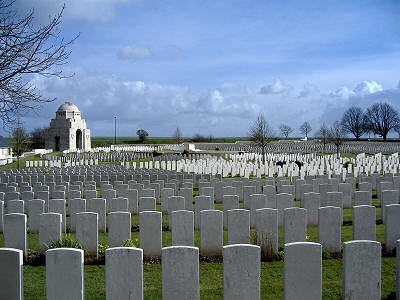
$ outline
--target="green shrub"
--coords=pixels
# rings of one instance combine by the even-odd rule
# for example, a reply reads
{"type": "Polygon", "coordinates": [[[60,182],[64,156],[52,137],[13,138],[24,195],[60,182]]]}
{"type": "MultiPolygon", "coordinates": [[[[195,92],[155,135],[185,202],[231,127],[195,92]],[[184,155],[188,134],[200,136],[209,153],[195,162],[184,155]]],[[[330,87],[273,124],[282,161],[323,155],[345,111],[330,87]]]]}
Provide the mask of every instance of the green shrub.
{"type": "Polygon", "coordinates": [[[106,250],[107,248],[108,250],[108,245],[102,244],[98,244],[98,253],[102,255],[104,255],[106,250]]]}
{"type": "Polygon", "coordinates": [[[323,250],[322,253],[322,259],[330,259],[331,257],[331,253],[329,251],[325,250],[323,250]]]}
{"type": "Polygon", "coordinates": [[[60,248],[69,248],[82,249],[82,247],[80,243],[76,240],[69,237],[63,237],[62,239],[55,242],[54,242],[48,246],[49,249],[60,248]]]}
{"type": "Polygon", "coordinates": [[[276,261],[283,261],[284,259],[284,251],[277,251],[279,252],[275,253],[275,257],[274,257],[276,261]]]}
{"type": "Polygon", "coordinates": [[[131,239],[124,240],[122,243],[122,247],[130,247],[137,248],[139,245],[139,240],[137,237],[135,240],[131,239]]]}
{"type": "Polygon", "coordinates": [[[191,152],[187,149],[184,149],[182,153],[184,156],[188,156],[190,153],[191,152]]]}
{"type": "Polygon", "coordinates": [[[215,148],[216,151],[220,151],[220,148],[218,147],[215,148]]]}

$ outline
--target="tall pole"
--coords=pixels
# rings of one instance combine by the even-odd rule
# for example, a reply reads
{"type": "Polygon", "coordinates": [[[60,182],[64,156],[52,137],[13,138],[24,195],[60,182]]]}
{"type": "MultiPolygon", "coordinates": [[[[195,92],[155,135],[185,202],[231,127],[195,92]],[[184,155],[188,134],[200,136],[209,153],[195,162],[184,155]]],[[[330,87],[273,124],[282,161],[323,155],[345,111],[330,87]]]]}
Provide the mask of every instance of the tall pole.
{"type": "Polygon", "coordinates": [[[116,145],[116,118],[118,117],[114,116],[114,130],[115,128],[114,133],[114,145],[116,145]]]}

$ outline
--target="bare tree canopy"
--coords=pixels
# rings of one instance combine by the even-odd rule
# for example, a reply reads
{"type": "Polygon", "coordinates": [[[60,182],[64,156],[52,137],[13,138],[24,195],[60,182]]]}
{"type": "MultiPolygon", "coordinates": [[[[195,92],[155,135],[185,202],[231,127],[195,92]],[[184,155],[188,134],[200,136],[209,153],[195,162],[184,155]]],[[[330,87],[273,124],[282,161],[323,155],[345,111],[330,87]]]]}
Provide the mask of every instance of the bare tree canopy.
{"type": "Polygon", "coordinates": [[[339,158],[340,147],[343,143],[345,138],[346,138],[346,131],[339,121],[335,121],[332,127],[330,128],[329,133],[329,138],[332,143],[336,146],[337,151],[337,155],[339,158]]]}
{"type": "Polygon", "coordinates": [[[323,151],[325,152],[326,145],[328,142],[330,135],[330,130],[326,124],[324,123],[323,123],[316,134],[316,137],[320,138],[324,146],[323,147],[323,151]]]}
{"type": "Polygon", "coordinates": [[[46,24],[41,26],[35,26],[34,21],[34,14],[33,10],[20,18],[13,8],[14,1],[10,0],[0,0],[0,36],[1,40],[0,47],[0,117],[4,125],[15,122],[18,114],[24,111],[37,108],[39,103],[48,102],[55,100],[43,96],[29,81],[34,73],[44,76],[48,76],[65,77],[59,67],[67,63],[70,53],[67,48],[77,37],[67,41],[60,37],[60,30],[61,20],[64,8],[46,24]]]}
{"type": "Polygon", "coordinates": [[[305,137],[308,137],[308,135],[312,130],[312,128],[308,121],[305,122],[301,125],[299,129],[301,134],[305,135],[305,137]]]}
{"type": "Polygon", "coordinates": [[[397,133],[399,138],[400,138],[400,122],[399,125],[394,128],[395,132],[397,133]]]}
{"type": "Polygon", "coordinates": [[[264,158],[265,150],[265,146],[273,140],[275,139],[275,133],[272,127],[266,120],[263,113],[261,112],[260,112],[257,117],[257,118],[251,126],[250,125],[249,132],[249,137],[255,144],[261,148],[262,154],[262,158],[264,164],[265,162],[265,156],[264,158]]]}
{"type": "Polygon", "coordinates": [[[138,129],[136,133],[138,136],[140,142],[143,143],[144,143],[145,140],[148,136],[149,135],[147,131],[143,129],[138,129]]]}
{"type": "Polygon", "coordinates": [[[293,128],[286,124],[281,124],[279,127],[280,132],[282,136],[283,136],[287,139],[289,135],[293,132],[293,128]]]}
{"type": "Polygon", "coordinates": [[[31,148],[34,149],[38,149],[45,148],[45,144],[46,134],[49,129],[48,127],[39,127],[34,129],[33,129],[31,133],[30,134],[32,141],[31,148]]]}
{"type": "Polygon", "coordinates": [[[361,108],[360,107],[352,106],[345,112],[341,120],[341,124],[346,131],[347,132],[353,134],[357,141],[366,131],[366,127],[364,123],[365,119],[364,118],[364,114],[361,108]]]}
{"type": "Polygon", "coordinates": [[[175,140],[176,143],[178,144],[182,143],[182,135],[179,127],[177,127],[174,133],[174,136],[173,136],[175,140]]]}
{"type": "Polygon", "coordinates": [[[387,103],[375,103],[369,108],[367,110],[365,114],[365,123],[368,130],[382,137],[386,141],[389,131],[396,128],[400,123],[400,119],[398,113],[392,106],[387,103]]]}

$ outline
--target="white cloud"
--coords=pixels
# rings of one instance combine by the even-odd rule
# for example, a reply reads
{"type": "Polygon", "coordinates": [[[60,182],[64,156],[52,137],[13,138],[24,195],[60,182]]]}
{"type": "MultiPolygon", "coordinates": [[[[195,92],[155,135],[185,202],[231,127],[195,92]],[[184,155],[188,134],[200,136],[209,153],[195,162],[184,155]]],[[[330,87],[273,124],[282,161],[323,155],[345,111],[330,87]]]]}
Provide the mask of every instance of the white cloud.
{"type": "Polygon", "coordinates": [[[272,84],[268,85],[265,86],[260,89],[260,93],[263,94],[279,94],[287,92],[292,88],[290,86],[285,84],[282,80],[278,79],[276,79],[272,84]]]}
{"type": "Polygon", "coordinates": [[[347,99],[352,96],[356,94],[355,93],[347,87],[345,86],[335,90],[336,91],[330,93],[330,96],[337,98],[343,99],[347,99]]]}
{"type": "Polygon", "coordinates": [[[178,124],[188,137],[195,133],[218,136],[233,135],[242,135],[246,133],[249,120],[259,109],[258,105],[244,96],[226,94],[216,89],[197,93],[184,86],[165,85],[134,80],[121,80],[112,76],[100,74],[89,73],[76,68],[74,77],[58,80],[36,76],[33,83],[44,95],[57,98],[56,102],[48,104],[39,111],[40,116],[26,116],[25,121],[38,126],[44,126],[48,125],[59,105],[66,101],[70,101],[77,105],[86,121],[94,136],[113,136],[111,121],[117,115],[118,129],[119,135],[132,136],[139,126],[149,130],[153,136],[171,135],[178,124]]]}
{"type": "Polygon", "coordinates": [[[319,89],[315,86],[311,84],[305,84],[303,88],[300,92],[298,96],[299,98],[303,98],[307,97],[316,96],[320,94],[319,89]]]}
{"type": "Polygon", "coordinates": [[[383,91],[383,86],[374,81],[363,81],[356,86],[353,91],[356,95],[365,95],[374,94],[374,93],[383,91]]]}
{"type": "Polygon", "coordinates": [[[346,100],[352,97],[359,96],[366,96],[383,91],[383,86],[375,81],[364,81],[356,85],[354,89],[350,89],[346,86],[344,86],[340,88],[335,91],[330,93],[330,96],[346,100]]]}
{"type": "Polygon", "coordinates": [[[117,56],[119,59],[126,60],[132,60],[145,59],[150,58],[154,56],[152,52],[146,47],[138,46],[125,46],[121,48],[120,48],[118,52],[117,51],[117,56]]]}
{"type": "Polygon", "coordinates": [[[283,101],[280,95],[269,95],[267,100],[255,90],[243,84],[226,83],[217,88],[196,92],[184,86],[153,83],[130,79],[122,80],[114,76],[87,72],[81,69],[68,70],[76,74],[73,78],[59,79],[45,78],[36,76],[33,83],[45,96],[58,98],[56,102],[44,105],[37,115],[30,114],[22,120],[32,128],[48,125],[59,105],[66,101],[71,101],[77,105],[86,121],[94,136],[113,136],[113,117],[117,115],[117,135],[122,136],[132,136],[140,126],[149,131],[151,136],[170,136],[178,125],[186,137],[197,133],[216,136],[246,136],[249,126],[254,120],[258,112],[264,112],[267,119],[276,129],[280,123],[285,123],[297,129],[303,121],[309,121],[315,130],[324,122],[329,125],[340,118],[345,110],[352,104],[365,108],[378,101],[387,101],[400,111],[400,91],[397,87],[366,95],[357,94],[346,88],[339,89],[336,93],[323,92],[313,93],[318,87],[307,86],[293,95],[288,95],[283,101]],[[347,100],[342,97],[352,94],[347,100]],[[303,92],[303,97],[297,96],[303,92]]]}

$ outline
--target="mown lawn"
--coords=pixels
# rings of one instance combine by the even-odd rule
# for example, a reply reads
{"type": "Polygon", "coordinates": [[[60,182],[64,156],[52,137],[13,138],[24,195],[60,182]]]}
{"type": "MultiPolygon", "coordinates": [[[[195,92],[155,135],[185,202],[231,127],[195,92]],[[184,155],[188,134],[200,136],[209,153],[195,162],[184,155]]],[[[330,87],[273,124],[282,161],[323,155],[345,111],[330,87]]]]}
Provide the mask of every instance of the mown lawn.
{"type": "MultiPolygon", "coordinates": [[[[261,299],[283,299],[283,269],[284,263],[280,261],[261,263],[261,299]]],[[[200,263],[200,287],[201,299],[222,299],[223,287],[222,279],[224,266],[220,263],[200,263]]],[[[323,261],[323,299],[340,299],[342,290],[342,259],[329,259],[323,261]]],[[[25,265],[24,270],[24,289],[25,299],[45,299],[45,266],[29,266],[25,265]]],[[[85,299],[105,299],[105,265],[85,265],[85,299]]],[[[161,264],[144,264],[144,299],[161,299],[161,264]]],[[[382,299],[388,298],[396,290],[396,257],[383,257],[382,262],[382,299]]],[[[38,234],[28,234],[28,248],[33,251],[38,251],[38,234]]],[[[352,240],[352,226],[342,226],[342,242],[352,240]]],[[[309,241],[318,242],[318,227],[308,227],[308,233],[309,241]]],[[[171,246],[171,233],[167,231],[162,231],[162,247],[171,246]]],[[[377,241],[384,243],[384,225],[379,223],[376,227],[377,231],[377,241]]],[[[108,245],[107,233],[99,233],[99,244],[108,245]]],[[[352,209],[344,209],[344,221],[351,221],[352,209]]],[[[200,247],[200,232],[195,230],[195,246],[200,247]]],[[[279,248],[283,247],[283,230],[279,228],[279,248]]],[[[138,225],[138,216],[132,216],[132,226],[138,225]]],[[[168,226],[168,216],[163,215],[163,225],[168,226]]],[[[139,232],[132,232],[132,239],[139,238],[139,232]]],[[[0,234],[0,247],[4,246],[3,234],[0,234]]],[[[224,230],[224,244],[227,245],[227,232],[224,230]]],[[[380,220],[380,208],[377,207],[377,220],[380,220]]],[[[222,209],[222,204],[215,204],[215,209],[222,209]]],[[[378,200],[374,198],[374,204],[378,206],[378,200]]],[[[74,234],[67,235],[74,238],[74,234]]],[[[300,202],[296,201],[296,207],[300,202]]]]}
{"type": "MultiPolygon", "coordinates": [[[[261,299],[283,299],[283,262],[263,262],[261,265],[261,299]]],[[[200,295],[201,299],[222,299],[223,293],[223,268],[222,264],[204,263],[200,263],[200,295]]],[[[323,261],[323,299],[340,299],[342,290],[342,259],[330,259],[323,261]]],[[[87,265],[84,267],[85,295],[85,299],[105,299],[105,265],[87,265]]],[[[30,266],[24,266],[24,291],[25,299],[45,299],[45,266],[40,266],[36,267],[30,266]]],[[[161,273],[161,264],[145,264],[143,269],[144,285],[144,299],[161,299],[162,288],[161,273]]],[[[390,294],[395,292],[396,282],[396,272],[395,268],[396,262],[394,257],[382,258],[382,299],[387,298],[390,294]]]]}

